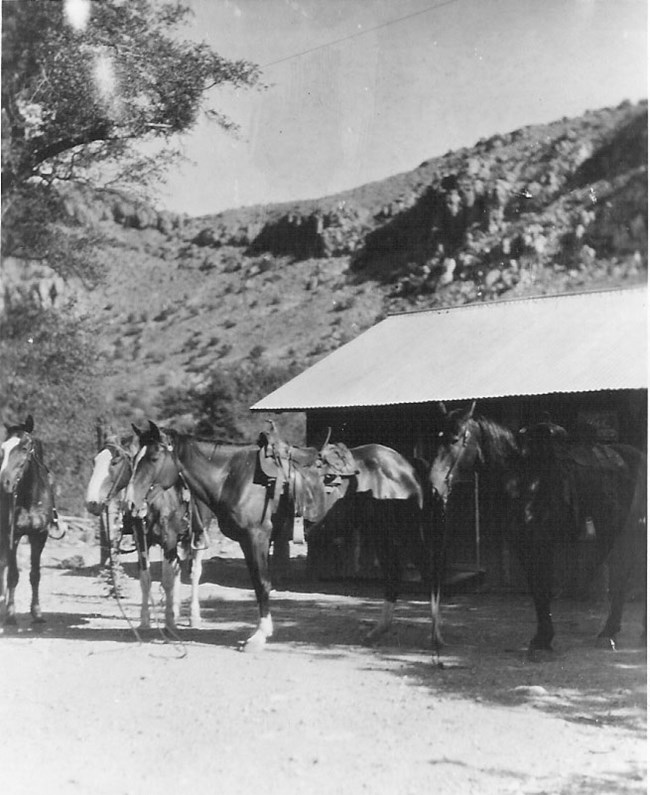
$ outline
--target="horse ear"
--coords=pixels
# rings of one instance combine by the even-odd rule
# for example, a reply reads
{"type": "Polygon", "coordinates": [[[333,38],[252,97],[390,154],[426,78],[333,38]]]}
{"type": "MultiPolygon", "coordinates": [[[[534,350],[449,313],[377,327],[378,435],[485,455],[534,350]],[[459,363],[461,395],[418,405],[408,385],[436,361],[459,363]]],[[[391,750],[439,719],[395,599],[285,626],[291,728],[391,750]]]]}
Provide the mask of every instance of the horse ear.
{"type": "Polygon", "coordinates": [[[160,431],[157,425],[153,421],[149,420],[149,429],[151,433],[153,439],[157,442],[161,441],[161,436],[160,431]]]}
{"type": "Polygon", "coordinates": [[[140,441],[143,433],[135,424],[131,423],[131,426],[134,432],[140,441]]]}
{"type": "Polygon", "coordinates": [[[326,447],[329,442],[329,440],[331,436],[332,430],[330,425],[328,429],[326,438],[321,448],[321,452],[326,447]]]}
{"type": "Polygon", "coordinates": [[[442,414],[446,416],[447,412],[446,406],[444,402],[440,401],[439,401],[437,405],[442,414]]]}
{"type": "Polygon", "coordinates": [[[34,422],[33,417],[30,413],[27,417],[24,424],[24,428],[27,433],[32,433],[32,432],[34,428],[34,422]]]}
{"type": "Polygon", "coordinates": [[[475,399],[472,403],[471,407],[467,416],[467,419],[471,419],[473,417],[476,405],[476,401],[475,399]]]}

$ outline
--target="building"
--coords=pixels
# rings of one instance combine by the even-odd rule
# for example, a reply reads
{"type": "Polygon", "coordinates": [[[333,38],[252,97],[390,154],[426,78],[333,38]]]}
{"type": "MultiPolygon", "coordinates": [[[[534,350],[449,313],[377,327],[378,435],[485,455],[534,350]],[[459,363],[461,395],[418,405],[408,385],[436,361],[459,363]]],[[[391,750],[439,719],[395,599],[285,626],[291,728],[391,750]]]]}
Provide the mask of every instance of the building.
{"type": "MultiPolygon", "coordinates": [[[[516,430],[546,414],[573,434],[587,427],[602,441],[620,441],[647,449],[647,287],[521,299],[391,315],[253,405],[253,412],[305,411],[307,418],[307,444],[320,445],[331,427],[332,439],[352,446],[373,441],[391,446],[407,457],[417,456],[430,461],[434,454],[439,401],[449,408],[477,403],[477,410],[516,430]]],[[[501,575],[492,578],[506,583],[514,577],[500,551],[487,549],[483,559],[499,556],[501,575]]],[[[458,557],[469,556],[460,531],[458,557]]],[[[473,524],[467,517],[460,524],[473,524]]]]}

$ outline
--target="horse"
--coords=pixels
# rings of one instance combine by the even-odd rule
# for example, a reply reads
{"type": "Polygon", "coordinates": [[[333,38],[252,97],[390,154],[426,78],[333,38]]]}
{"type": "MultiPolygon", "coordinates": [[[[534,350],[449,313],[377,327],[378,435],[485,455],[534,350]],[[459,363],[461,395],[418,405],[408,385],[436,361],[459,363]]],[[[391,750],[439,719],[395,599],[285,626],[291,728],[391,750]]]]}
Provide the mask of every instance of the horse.
{"type": "Polygon", "coordinates": [[[11,626],[17,623],[14,598],[19,578],[17,559],[17,549],[20,539],[25,536],[29,539],[31,550],[30,580],[32,595],[30,612],[34,624],[44,623],[39,596],[41,556],[51,528],[58,528],[58,520],[54,499],[54,486],[50,473],[43,460],[43,446],[41,440],[33,436],[34,422],[32,415],[28,415],[23,424],[5,425],[7,436],[1,447],[2,458],[0,466],[0,592],[3,602],[4,623],[11,626]]]}
{"type": "Polygon", "coordinates": [[[443,559],[437,554],[440,547],[435,531],[441,528],[434,520],[433,505],[423,487],[426,477],[426,463],[418,459],[410,462],[392,448],[374,443],[349,448],[343,443],[325,443],[321,449],[291,447],[277,438],[272,425],[271,434],[260,434],[260,441],[276,455],[285,472],[294,497],[296,513],[305,518],[305,533],[308,541],[321,529],[338,505],[363,502],[367,526],[371,527],[375,550],[384,581],[384,600],[379,621],[365,636],[366,642],[373,642],[390,629],[399,592],[403,562],[408,559],[415,565],[429,594],[432,625],[431,642],[437,650],[441,641],[439,606],[443,559]]]}
{"type": "MultiPolygon", "coordinates": [[[[319,522],[337,502],[345,497],[349,487],[349,479],[338,477],[332,466],[327,464],[327,451],[310,448],[294,448],[261,434],[257,445],[229,445],[161,429],[149,420],[149,430],[139,433],[141,447],[127,491],[127,502],[136,513],[153,484],[166,486],[181,474],[196,497],[207,504],[215,514],[224,535],[238,542],[242,548],[257,601],[259,618],[256,630],[242,645],[242,650],[249,652],[261,651],[274,632],[269,599],[271,586],[268,563],[269,544],[292,526],[295,513],[301,513],[307,521],[319,522]]],[[[421,486],[414,476],[403,475],[401,482],[404,493],[406,482],[416,502],[421,500],[421,486]]],[[[386,488],[385,470],[374,461],[374,469],[366,474],[380,488],[386,488]]]]}
{"type": "Polygon", "coordinates": [[[124,510],[124,493],[132,474],[134,458],[139,448],[133,435],[121,437],[108,436],[94,459],[92,473],[86,489],[86,507],[89,512],[99,517],[106,534],[106,548],[114,552],[120,542],[116,533],[112,533],[111,528],[117,529],[116,516],[120,517],[121,532],[133,534],[138,556],[139,579],[141,588],[140,629],[150,628],[149,598],[151,589],[150,550],[155,544],[163,548],[162,581],[165,596],[165,630],[174,633],[180,612],[179,597],[180,569],[179,548],[183,555],[190,551],[191,602],[190,607],[190,624],[194,629],[201,626],[199,587],[204,552],[207,547],[206,530],[212,515],[206,505],[188,498],[179,479],[167,489],[155,489],[148,495],[146,508],[137,517],[124,510]]]}
{"type": "Polygon", "coordinates": [[[571,441],[565,429],[547,420],[522,429],[517,436],[509,429],[485,417],[474,416],[474,403],[469,411],[457,410],[445,414],[439,433],[439,444],[430,474],[430,485],[446,505],[455,483],[466,473],[478,470],[486,475],[480,480],[484,487],[497,489],[507,538],[525,571],[535,607],[537,623],[536,632],[529,644],[529,652],[552,651],[554,631],[551,615],[552,583],[554,550],[561,540],[590,539],[594,546],[594,569],[606,561],[609,569],[609,613],[597,639],[598,644],[615,651],[616,636],[620,630],[628,583],[645,539],[647,464],[646,455],[630,445],[620,444],[603,445],[590,441],[571,441]]]}

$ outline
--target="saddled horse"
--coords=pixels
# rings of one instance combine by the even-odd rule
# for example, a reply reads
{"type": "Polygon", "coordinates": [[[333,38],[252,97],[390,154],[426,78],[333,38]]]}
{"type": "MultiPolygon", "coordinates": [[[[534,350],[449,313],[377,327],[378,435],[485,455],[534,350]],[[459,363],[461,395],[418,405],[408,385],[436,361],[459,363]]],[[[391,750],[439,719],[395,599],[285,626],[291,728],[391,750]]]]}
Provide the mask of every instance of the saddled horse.
{"type": "MultiPolygon", "coordinates": [[[[240,544],[245,557],[258,604],[259,618],[257,629],[243,645],[245,651],[260,651],[274,631],[269,601],[271,586],[268,563],[269,544],[292,524],[297,511],[308,521],[317,522],[348,492],[350,478],[340,476],[327,462],[327,451],[291,447],[263,437],[257,445],[225,445],[159,428],[150,421],[148,430],[140,434],[141,448],[127,492],[127,502],[137,511],[153,484],[166,486],[181,474],[196,497],[208,505],[216,515],[222,533],[240,544]]],[[[422,496],[421,487],[415,475],[404,472],[400,476],[401,493],[421,505],[422,496]]],[[[374,478],[375,485],[386,492],[386,468],[369,454],[367,480],[374,478]]],[[[349,476],[360,474],[357,467],[349,476]]]]}
{"type": "Polygon", "coordinates": [[[529,650],[551,650],[554,631],[551,616],[552,583],[554,550],[559,542],[590,538],[594,551],[594,569],[607,560],[609,571],[609,615],[599,635],[599,644],[615,650],[629,581],[636,562],[645,545],[647,462],[645,454],[631,446],[622,444],[603,445],[590,442],[572,442],[563,428],[550,422],[541,422],[515,434],[500,424],[474,414],[473,408],[468,412],[457,410],[446,415],[439,436],[440,442],[430,476],[432,486],[445,502],[464,471],[478,469],[486,475],[482,483],[500,489],[508,539],[525,570],[536,610],[537,630],[530,643],[529,650]]]}
{"type": "Polygon", "coordinates": [[[148,495],[145,509],[137,517],[124,510],[124,493],[132,474],[133,461],[138,449],[136,437],[132,435],[123,437],[109,436],[94,459],[93,471],[86,490],[86,506],[89,512],[99,517],[107,533],[106,541],[115,551],[121,532],[133,535],[137,551],[141,590],[141,609],[140,628],[150,628],[150,597],[151,585],[150,548],[159,544],[163,549],[162,583],[165,594],[165,625],[168,630],[175,630],[180,611],[179,599],[180,565],[179,551],[182,556],[190,554],[191,597],[190,612],[191,627],[200,627],[199,583],[202,570],[202,560],[207,544],[207,530],[212,514],[206,506],[188,496],[178,478],[168,489],[155,488],[148,495]],[[117,514],[121,526],[118,530],[117,514]]]}
{"type": "Polygon", "coordinates": [[[17,559],[17,549],[20,539],[25,536],[29,539],[31,550],[30,582],[32,591],[31,614],[33,623],[42,623],[44,619],[41,611],[39,595],[41,555],[50,531],[59,526],[54,500],[54,488],[50,473],[43,460],[43,446],[41,441],[33,435],[34,423],[32,415],[28,415],[24,423],[6,427],[7,435],[1,447],[2,457],[0,468],[0,595],[3,601],[4,624],[16,625],[16,617],[14,597],[19,578],[17,559]]]}

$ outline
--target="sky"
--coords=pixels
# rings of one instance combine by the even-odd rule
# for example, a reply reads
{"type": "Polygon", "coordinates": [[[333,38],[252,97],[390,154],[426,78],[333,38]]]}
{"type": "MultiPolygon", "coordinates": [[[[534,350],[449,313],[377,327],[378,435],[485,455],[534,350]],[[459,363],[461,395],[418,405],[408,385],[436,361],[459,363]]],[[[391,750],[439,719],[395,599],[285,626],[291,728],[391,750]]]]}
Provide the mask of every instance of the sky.
{"type": "Polygon", "coordinates": [[[647,98],[647,0],[184,0],[195,12],[185,38],[207,42],[226,58],[251,60],[261,66],[265,90],[214,89],[209,99],[241,127],[237,138],[203,119],[180,145],[189,162],[172,169],[155,203],[160,207],[196,216],[242,206],[322,197],[415,168],[423,161],[475,143],[481,138],[531,125],[581,115],[584,111],[647,98]]]}

